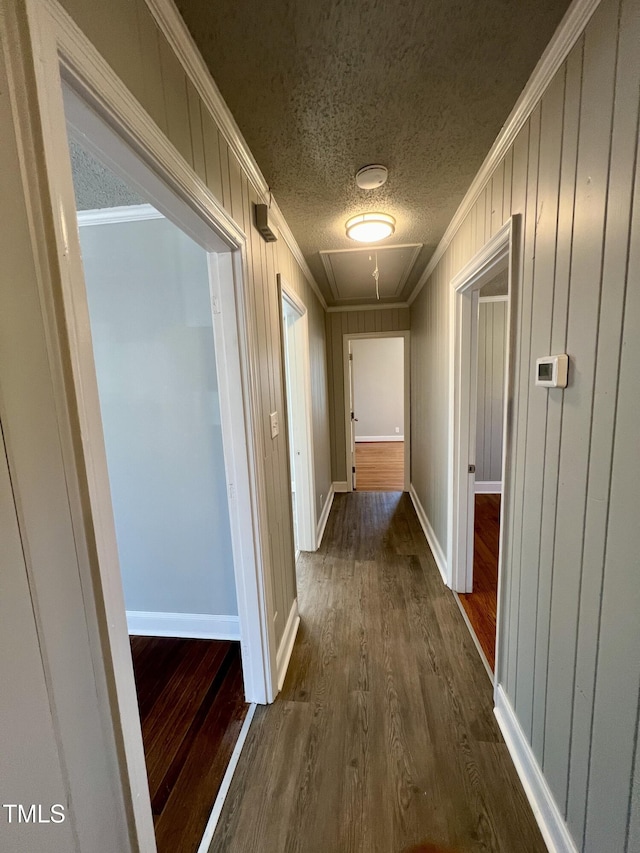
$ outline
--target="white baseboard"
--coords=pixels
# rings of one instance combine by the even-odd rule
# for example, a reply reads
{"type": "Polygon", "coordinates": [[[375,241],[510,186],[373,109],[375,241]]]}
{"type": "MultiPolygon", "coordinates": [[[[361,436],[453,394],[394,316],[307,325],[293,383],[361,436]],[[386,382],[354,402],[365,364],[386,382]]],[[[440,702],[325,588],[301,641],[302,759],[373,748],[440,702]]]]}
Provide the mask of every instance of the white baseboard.
{"type": "Polygon", "coordinates": [[[447,575],[447,564],[445,556],[431,525],[427,517],[413,484],[411,484],[409,491],[410,496],[420,523],[426,538],[434,557],[434,559],[442,577],[444,583],[448,586],[447,575]]]}
{"type": "Polygon", "coordinates": [[[320,547],[334,498],[334,485],[331,483],[320,518],[317,524],[316,548],[320,547]]]}
{"type": "Polygon", "coordinates": [[[297,599],[295,599],[292,605],[278,651],[276,660],[277,666],[278,690],[282,690],[300,622],[297,599]]]}
{"type": "Polygon", "coordinates": [[[355,443],[363,443],[367,442],[371,443],[380,442],[404,442],[404,435],[392,434],[394,435],[361,436],[357,436],[355,439],[355,443]]]}
{"type": "Polygon", "coordinates": [[[240,640],[239,617],[237,616],[137,611],[126,611],[129,635],[207,639],[232,640],[240,640]]]}
{"type": "Polygon", "coordinates": [[[518,721],[513,708],[502,686],[498,685],[495,691],[495,715],[509,751],[542,834],[550,853],[579,853],[566,824],[544,777],[541,769],[518,721]]]}
{"type": "Polygon", "coordinates": [[[475,494],[502,494],[502,481],[475,481],[475,494]]]}
{"type": "Polygon", "coordinates": [[[346,481],[334,481],[332,485],[333,485],[333,490],[334,494],[339,493],[345,493],[349,491],[348,482],[346,481]]]}

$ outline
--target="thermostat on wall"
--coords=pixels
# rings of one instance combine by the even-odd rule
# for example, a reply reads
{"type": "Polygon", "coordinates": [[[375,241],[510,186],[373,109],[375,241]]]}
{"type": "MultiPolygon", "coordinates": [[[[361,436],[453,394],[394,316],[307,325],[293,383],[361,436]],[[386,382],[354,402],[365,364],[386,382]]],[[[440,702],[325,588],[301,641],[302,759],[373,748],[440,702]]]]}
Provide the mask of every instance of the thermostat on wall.
{"type": "Polygon", "coordinates": [[[569,359],[567,354],[559,354],[561,355],[550,356],[537,359],[536,364],[536,373],[535,384],[539,386],[550,387],[566,388],[568,379],[568,365],[569,359]]]}

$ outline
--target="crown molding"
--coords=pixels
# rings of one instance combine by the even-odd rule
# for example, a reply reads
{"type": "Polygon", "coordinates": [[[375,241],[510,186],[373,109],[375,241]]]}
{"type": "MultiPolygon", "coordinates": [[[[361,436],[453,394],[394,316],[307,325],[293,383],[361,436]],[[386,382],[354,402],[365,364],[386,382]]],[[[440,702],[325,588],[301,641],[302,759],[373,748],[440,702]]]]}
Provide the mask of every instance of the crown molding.
{"type": "MultiPolygon", "coordinates": [[[[183,18],[172,0],[144,0],[163,35],[167,40],[189,78],[212,115],[223,137],[239,161],[249,180],[264,202],[270,202],[270,189],[233,116],[222,96],[183,18]]],[[[323,308],[327,310],[327,303],[289,226],[275,200],[271,198],[270,213],[282,237],[318,298],[323,308]]]]}
{"type": "Polygon", "coordinates": [[[428,264],[408,299],[409,306],[413,303],[435,269],[464,220],[494,171],[527,121],[557,72],[582,34],[601,0],[574,0],[558,27],[533,71],[527,83],[452,219],[428,264]]]}
{"type": "Polygon", "coordinates": [[[128,205],[98,209],[84,210],[79,210],[77,214],[78,226],[87,226],[142,221],[166,218],[150,204],[141,204],[139,205],[128,205]]]}
{"type": "Polygon", "coordinates": [[[370,304],[360,305],[355,304],[340,306],[330,306],[326,309],[327,313],[353,312],[358,311],[374,311],[391,310],[410,307],[407,302],[395,302],[391,303],[386,303],[379,305],[378,304],[374,305],[370,304]]]}

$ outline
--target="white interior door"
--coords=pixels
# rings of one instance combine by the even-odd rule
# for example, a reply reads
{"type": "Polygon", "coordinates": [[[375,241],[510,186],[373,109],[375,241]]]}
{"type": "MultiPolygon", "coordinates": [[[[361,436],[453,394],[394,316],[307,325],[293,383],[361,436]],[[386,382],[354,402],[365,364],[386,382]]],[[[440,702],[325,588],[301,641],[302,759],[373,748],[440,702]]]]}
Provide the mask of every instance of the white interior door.
{"type": "Polygon", "coordinates": [[[313,443],[313,420],[307,315],[306,308],[297,296],[281,278],[282,330],[289,452],[290,461],[292,505],[295,547],[297,551],[315,551],[317,547],[316,506],[313,443]]]}

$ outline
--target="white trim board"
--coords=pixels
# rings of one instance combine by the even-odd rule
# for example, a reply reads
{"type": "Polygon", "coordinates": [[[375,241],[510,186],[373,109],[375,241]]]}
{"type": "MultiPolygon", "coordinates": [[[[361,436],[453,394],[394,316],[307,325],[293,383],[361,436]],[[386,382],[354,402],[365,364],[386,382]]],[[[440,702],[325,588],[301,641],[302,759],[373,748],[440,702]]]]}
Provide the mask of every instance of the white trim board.
{"type": "Polygon", "coordinates": [[[271,196],[270,189],[233,116],[222,96],[210,72],[173,0],[145,0],[146,4],[165,38],[176,55],[186,74],[212,115],[223,137],[238,160],[253,186],[265,202],[270,202],[270,214],[283,239],[291,251],[322,306],[326,310],[327,304],[302,252],[277,203],[271,196]]]}
{"type": "Polygon", "coordinates": [[[283,634],[277,654],[277,678],[278,692],[282,689],[285,679],[300,623],[297,599],[294,598],[283,634]]]}
{"type": "Polygon", "coordinates": [[[239,616],[161,612],[135,611],[127,610],[126,614],[128,630],[131,635],[227,640],[240,640],[239,616]]]}
{"type": "Polygon", "coordinates": [[[331,484],[319,519],[317,525],[316,548],[320,548],[326,526],[332,506],[335,492],[334,484],[331,484]]]}
{"type": "Polygon", "coordinates": [[[197,853],[208,853],[222,810],[225,801],[243,749],[247,739],[249,731],[256,709],[256,704],[252,703],[248,710],[222,781],[203,835],[197,853]]]}
{"type": "Polygon", "coordinates": [[[494,296],[479,296],[479,302],[482,303],[505,302],[508,302],[509,298],[509,295],[498,295],[494,296]]]}
{"type": "Polygon", "coordinates": [[[327,313],[353,312],[356,311],[374,311],[391,310],[410,307],[408,302],[386,302],[378,304],[354,304],[330,306],[326,308],[327,313]]]}
{"type": "Polygon", "coordinates": [[[542,55],[516,103],[465,195],[425,269],[408,299],[409,306],[413,303],[431,275],[491,176],[523,127],[555,75],[584,30],[601,0],[574,0],[569,8],[542,55]]]}
{"type": "Polygon", "coordinates": [[[163,214],[151,205],[146,203],[137,205],[126,205],[99,209],[81,210],[77,212],[78,227],[151,220],[166,218],[163,214]]]}
{"type": "Polygon", "coordinates": [[[497,685],[495,691],[495,716],[537,822],[550,853],[579,853],[558,806],[516,716],[515,712],[506,693],[501,685],[497,685]]]}
{"type": "Polygon", "coordinates": [[[502,494],[502,481],[475,481],[475,494],[502,494]]]}
{"type": "Polygon", "coordinates": [[[371,436],[355,436],[355,443],[365,443],[388,442],[404,442],[404,435],[394,434],[393,435],[371,436]]]}
{"type": "Polygon", "coordinates": [[[334,494],[341,493],[345,493],[349,491],[348,482],[346,481],[334,481],[332,485],[334,494]]]}
{"type": "Polygon", "coordinates": [[[447,577],[447,567],[445,555],[421,503],[416,490],[412,483],[409,492],[415,511],[428,544],[430,548],[444,584],[448,586],[447,577]]]}

